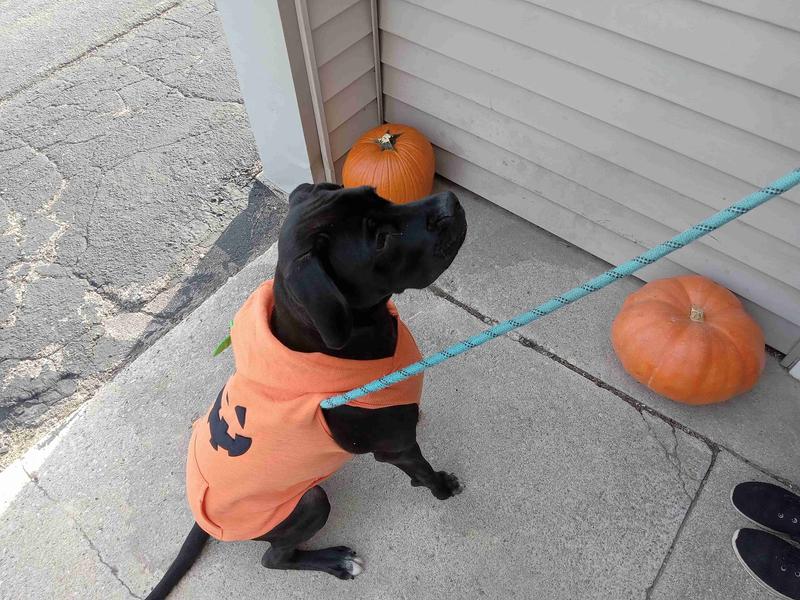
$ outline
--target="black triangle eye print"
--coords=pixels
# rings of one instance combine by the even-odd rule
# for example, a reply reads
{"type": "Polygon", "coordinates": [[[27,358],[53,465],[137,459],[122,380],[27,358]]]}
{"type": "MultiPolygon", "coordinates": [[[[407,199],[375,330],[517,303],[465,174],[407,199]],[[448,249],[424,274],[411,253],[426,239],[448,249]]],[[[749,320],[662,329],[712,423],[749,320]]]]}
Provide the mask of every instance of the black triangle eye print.
{"type": "MultiPolygon", "coordinates": [[[[240,456],[246,453],[250,447],[252,442],[252,438],[237,434],[233,438],[228,433],[229,425],[220,414],[223,393],[221,390],[210,412],[208,419],[210,434],[210,444],[216,450],[220,447],[227,451],[230,457],[240,456]]],[[[236,406],[235,413],[240,426],[244,428],[246,416],[246,407],[236,406]]]]}

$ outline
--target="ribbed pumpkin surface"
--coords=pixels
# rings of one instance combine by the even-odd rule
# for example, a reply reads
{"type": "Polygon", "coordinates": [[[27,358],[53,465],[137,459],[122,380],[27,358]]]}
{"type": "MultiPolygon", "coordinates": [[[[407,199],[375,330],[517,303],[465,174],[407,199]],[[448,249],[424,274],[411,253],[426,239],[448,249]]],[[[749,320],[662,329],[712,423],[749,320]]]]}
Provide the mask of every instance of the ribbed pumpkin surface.
{"type": "Polygon", "coordinates": [[[357,140],[350,150],[343,168],[343,183],[346,187],[368,185],[375,187],[379,196],[397,203],[404,203],[414,201],[430,194],[432,188],[435,169],[435,160],[432,145],[420,132],[409,126],[398,124],[384,124],[368,131],[357,140]]]}
{"type": "Polygon", "coordinates": [[[637,380],[654,391],[675,401],[691,404],[706,404],[724,401],[753,388],[765,364],[764,336],[759,326],[745,311],[740,302],[729,290],[702,276],[683,276],[650,282],[626,299],[611,328],[611,338],[614,349],[626,371],[637,380]]]}

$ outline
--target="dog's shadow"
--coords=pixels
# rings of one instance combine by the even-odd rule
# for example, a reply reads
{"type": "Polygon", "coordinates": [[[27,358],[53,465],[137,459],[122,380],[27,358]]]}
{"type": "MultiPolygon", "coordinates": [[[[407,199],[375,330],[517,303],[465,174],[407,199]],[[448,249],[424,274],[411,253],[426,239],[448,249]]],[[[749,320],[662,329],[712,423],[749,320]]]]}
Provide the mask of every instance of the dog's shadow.
{"type": "Polygon", "coordinates": [[[237,273],[251,261],[265,252],[277,239],[281,225],[289,207],[286,199],[255,179],[248,195],[248,206],[232,220],[219,236],[213,245],[200,260],[193,272],[183,282],[165,307],[161,309],[137,345],[130,353],[134,356],[151,344],[174,324],[190,313],[231,277],[237,273]]]}

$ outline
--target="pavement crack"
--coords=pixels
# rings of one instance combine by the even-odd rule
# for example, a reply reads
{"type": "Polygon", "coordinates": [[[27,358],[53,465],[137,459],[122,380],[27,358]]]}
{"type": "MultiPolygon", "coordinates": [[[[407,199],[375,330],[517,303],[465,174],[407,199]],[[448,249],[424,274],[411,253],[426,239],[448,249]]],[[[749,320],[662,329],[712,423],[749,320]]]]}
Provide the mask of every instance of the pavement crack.
{"type": "Polygon", "coordinates": [[[140,149],[122,156],[114,163],[105,167],[104,174],[113,170],[133,157],[142,154],[151,152],[155,150],[162,150],[191,139],[199,137],[203,135],[215,133],[219,128],[219,124],[215,126],[183,136],[177,139],[150,147],[140,149]]]}
{"type": "MultiPolygon", "coordinates": [[[[69,229],[72,223],[59,220],[52,212],[53,207],[60,201],[71,179],[66,178],[56,169],[57,173],[61,180],[58,187],[49,198],[36,212],[44,214],[46,218],[58,227],[33,254],[15,262],[5,268],[4,277],[13,290],[14,300],[14,307],[9,314],[0,324],[2,328],[10,328],[16,324],[19,312],[22,308],[28,290],[31,284],[40,278],[38,268],[53,263],[57,257],[57,249],[59,241],[69,229]]],[[[46,155],[42,154],[46,158],[57,167],[46,155]]]]}
{"type": "MultiPolygon", "coordinates": [[[[39,156],[45,159],[50,164],[51,164],[58,175],[62,180],[67,179],[63,173],[60,165],[50,156],[44,152],[44,148],[39,148],[33,145],[19,133],[8,133],[9,136],[21,143],[21,144],[18,148],[28,148],[35,156],[39,156]]],[[[18,169],[21,165],[17,165],[18,169]]],[[[26,161],[21,164],[25,164],[26,161]]]]}
{"type": "Polygon", "coordinates": [[[26,361],[34,361],[51,359],[55,355],[60,352],[63,352],[66,348],[73,340],[68,340],[62,343],[49,345],[40,351],[30,355],[20,356],[10,355],[0,356],[0,364],[6,361],[12,360],[21,362],[26,361]]]}
{"type": "Polygon", "coordinates": [[[682,464],[679,454],[678,448],[679,444],[677,436],[676,430],[673,426],[669,426],[672,441],[671,448],[667,444],[653,427],[653,424],[649,421],[652,417],[645,411],[640,411],[639,414],[645,425],[649,434],[663,451],[667,460],[675,469],[676,475],[685,495],[691,504],[693,497],[687,486],[687,476],[691,479],[686,472],[682,464]]]}
{"type": "Polygon", "coordinates": [[[103,299],[113,304],[118,311],[130,313],[140,312],[140,309],[150,300],[130,301],[106,289],[104,285],[100,284],[91,277],[73,270],[71,274],[75,278],[86,283],[93,291],[103,299]]]}
{"type": "Polygon", "coordinates": [[[113,113],[113,117],[117,118],[118,117],[134,113],[120,92],[125,87],[118,89],[112,89],[111,91],[116,95],[123,107],[122,109],[113,113]]]}
{"type": "Polygon", "coordinates": [[[645,590],[645,600],[651,600],[651,596],[657,585],[680,539],[688,521],[693,513],[699,499],[712,472],[715,465],[719,450],[712,447],[712,454],[710,462],[703,477],[700,482],[697,490],[692,498],[690,503],[671,543],[652,582],[645,590]]]}
{"type": "Polygon", "coordinates": [[[70,140],[60,139],[44,146],[38,150],[40,153],[44,154],[44,150],[52,147],[56,147],[76,145],[88,143],[96,140],[105,138],[108,134],[104,132],[104,133],[93,135],[87,138],[75,140],[70,140]]]}
{"type": "MultiPolygon", "coordinates": [[[[242,99],[234,100],[227,100],[216,98],[196,92],[191,92],[174,83],[168,81],[143,67],[148,61],[142,63],[134,63],[116,56],[114,59],[123,65],[128,66],[134,69],[139,73],[161,84],[169,89],[174,91],[181,97],[185,99],[195,99],[224,104],[231,104],[241,107],[245,104],[242,99]]],[[[158,57],[149,62],[161,60],[158,57]]],[[[159,42],[154,38],[148,38],[159,42]]]]}
{"type": "Polygon", "coordinates": [[[98,43],[91,46],[86,50],[80,54],[66,61],[52,67],[33,77],[27,82],[8,92],[0,97],[0,106],[16,96],[32,88],[56,73],[95,54],[102,48],[108,45],[168,13],[180,5],[183,0],[173,0],[172,2],[152,12],[136,23],[124,31],[117,33],[106,39],[98,43]]]}
{"type": "Polygon", "coordinates": [[[33,484],[45,497],[49,501],[60,509],[67,517],[98,558],[99,562],[106,567],[112,575],[127,591],[130,596],[139,600],[143,600],[142,597],[134,593],[129,586],[119,575],[118,569],[106,560],[100,550],[94,543],[74,515],[68,510],[44,488],[35,472],[32,474],[23,466],[22,468],[25,474],[33,484]]]}
{"type": "Polygon", "coordinates": [[[192,27],[188,24],[168,16],[164,16],[163,19],[179,25],[185,28],[190,29],[192,27]]]}

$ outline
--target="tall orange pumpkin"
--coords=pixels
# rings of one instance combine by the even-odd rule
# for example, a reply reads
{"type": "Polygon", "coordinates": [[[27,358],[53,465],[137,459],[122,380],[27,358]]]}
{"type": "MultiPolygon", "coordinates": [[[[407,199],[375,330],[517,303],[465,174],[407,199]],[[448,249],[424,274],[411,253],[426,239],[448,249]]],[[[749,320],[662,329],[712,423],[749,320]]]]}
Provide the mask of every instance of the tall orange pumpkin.
{"type": "Polygon", "coordinates": [[[721,402],[751,389],[757,381],[765,363],[764,336],[759,326],[745,311],[740,302],[729,290],[702,276],[684,276],[653,281],[627,297],[612,325],[611,332],[612,345],[624,368],[634,378],[654,391],[675,401],[697,405],[721,402]]]}
{"type": "Polygon", "coordinates": [[[431,144],[420,132],[410,126],[398,124],[384,124],[369,130],[356,141],[349,152],[343,168],[343,183],[346,187],[365,185],[370,185],[376,188],[378,195],[397,203],[411,202],[430,194],[432,188],[435,169],[435,159],[431,144]]]}

